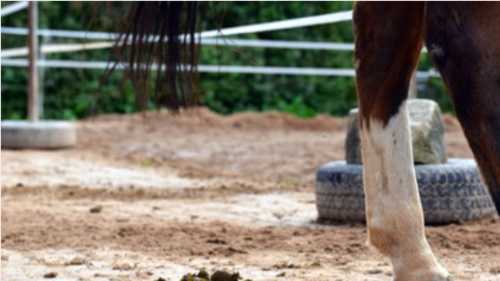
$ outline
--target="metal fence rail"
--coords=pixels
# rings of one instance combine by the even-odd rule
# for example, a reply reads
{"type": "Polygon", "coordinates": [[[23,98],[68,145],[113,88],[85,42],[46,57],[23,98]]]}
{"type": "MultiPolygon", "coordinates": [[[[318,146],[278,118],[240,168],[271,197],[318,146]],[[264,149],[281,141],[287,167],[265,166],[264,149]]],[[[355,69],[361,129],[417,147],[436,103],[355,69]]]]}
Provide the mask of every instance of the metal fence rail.
{"type": "MultiPolygon", "coordinates": [[[[264,66],[249,66],[227,65],[199,65],[197,67],[199,72],[210,73],[229,73],[252,74],[277,75],[293,75],[316,76],[330,76],[351,77],[355,77],[355,70],[347,68],[325,68],[303,67],[286,67],[264,66]]],[[[112,65],[112,63],[103,61],[96,61],[60,60],[38,60],[38,67],[51,68],[82,69],[106,69],[112,65]]],[[[16,67],[26,67],[29,62],[25,59],[2,59],[2,65],[16,67]]],[[[417,79],[426,79],[430,77],[439,77],[438,73],[432,70],[428,71],[417,71],[417,79]]],[[[128,66],[124,63],[118,63],[115,69],[123,70],[128,66]]],[[[153,65],[151,69],[157,69],[158,65],[153,65]]]]}
{"type": "MultiPolygon", "coordinates": [[[[225,37],[223,38],[204,38],[200,43],[203,45],[218,45],[234,47],[249,47],[270,48],[293,49],[316,50],[349,51],[354,51],[354,43],[317,42],[305,41],[271,40],[248,39],[230,38],[225,37]]],[[[47,29],[39,29],[37,35],[46,37],[79,39],[94,40],[115,40],[119,35],[115,33],[84,31],[58,30],[47,29]]],[[[27,35],[29,31],[25,28],[13,27],[2,27],[0,32],[4,34],[15,35],[27,35]]],[[[25,51],[21,48],[14,48],[12,49],[2,50],[1,57],[25,56],[25,51]]],[[[109,48],[113,46],[115,42],[100,42],[96,43],[81,43],[83,50],[87,50],[86,46],[93,44],[102,48],[109,48]]],[[[66,52],[64,46],[69,45],[75,46],[78,44],[60,44],[62,52],[66,52]]],[[[56,44],[51,44],[50,50],[54,50],[49,52],[56,52],[55,49],[56,44]]],[[[44,46],[41,46],[42,52],[44,54],[44,46]]],[[[73,49],[75,52],[79,49],[73,49]]],[[[97,49],[98,47],[92,48],[97,49]]]]}
{"type": "Polygon", "coordinates": [[[19,2],[6,6],[0,10],[0,16],[3,17],[19,11],[24,9],[28,7],[28,1],[19,1],[19,2]]]}

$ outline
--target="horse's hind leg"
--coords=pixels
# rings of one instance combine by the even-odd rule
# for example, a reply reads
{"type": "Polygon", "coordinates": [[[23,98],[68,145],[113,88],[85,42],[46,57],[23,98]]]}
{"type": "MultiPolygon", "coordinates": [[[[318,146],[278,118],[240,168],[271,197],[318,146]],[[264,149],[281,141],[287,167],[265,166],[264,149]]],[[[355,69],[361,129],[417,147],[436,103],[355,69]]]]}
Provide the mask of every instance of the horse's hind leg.
{"type": "Polygon", "coordinates": [[[360,110],[360,125],[362,145],[363,169],[368,237],[370,244],[391,259],[396,281],[436,281],[447,280],[448,274],[444,268],[440,266],[433,254],[425,236],[423,214],[416,181],[411,148],[409,125],[405,100],[407,96],[409,81],[417,63],[421,48],[423,35],[424,3],[405,3],[361,2],[356,4],[354,15],[356,42],[355,54],[357,78],[357,88],[360,110]]]}
{"type": "Polygon", "coordinates": [[[428,2],[426,41],[427,47],[449,90],[455,105],[456,112],[472,150],[479,165],[484,179],[494,200],[498,212],[500,212],[500,3],[436,3],[428,2]]]}

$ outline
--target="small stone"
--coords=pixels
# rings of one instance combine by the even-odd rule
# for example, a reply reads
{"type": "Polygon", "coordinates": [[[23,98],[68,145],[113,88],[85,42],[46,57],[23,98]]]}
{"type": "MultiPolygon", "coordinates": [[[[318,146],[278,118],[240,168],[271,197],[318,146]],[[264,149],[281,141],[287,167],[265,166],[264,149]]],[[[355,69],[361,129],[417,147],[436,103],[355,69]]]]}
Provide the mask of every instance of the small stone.
{"type": "Polygon", "coordinates": [[[316,261],[312,263],[311,266],[312,267],[320,267],[321,265],[320,261],[316,261]]]}
{"type": "Polygon", "coordinates": [[[238,281],[240,278],[239,273],[229,273],[225,271],[217,271],[213,273],[210,279],[212,281],[238,281]]]}
{"type": "Polygon", "coordinates": [[[224,245],[228,243],[225,240],[217,238],[212,238],[214,239],[210,239],[206,240],[207,243],[214,244],[219,244],[224,245]]]}
{"type": "Polygon", "coordinates": [[[79,265],[83,265],[86,264],[86,260],[84,258],[80,257],[75,257],[73,258],[64,265],[68,265],[73,266],[79,265]]]}
{"type": "Polygon", "coordinates": [[[276,269],[296,269],[300,268],[300,266],[289,262],[283,262],[279,263],[272,266],[276,269]]]}
{"type": "Polygon", "coordinates": [[[148,278],[154,274],[150,271],[144,271],[140,270],[136,272],[135,273],[135,277],[136,277],[141,280],[146,279],[150,279],[148,278]]]}
{"type": "Polygon", "coordinates": [[[92,213],[100,213],[102,211],[103,207],[100,205],[96,205],[98,206],[95,206],[89,209],[89,212],[92,213]]]}
{"type": "Polygon", "coordinates": [[[383,271],[379,269],[369,269],[371,270],[367,270],[366,273],[369,274],[376,275],[374,274],[379,274],[383,273],[383,271]]]}
{"type": "Polygon", "coordinates": [[[58,274],[55,272],[50,272],[46,273],[42,276],[45,278],[49,279],[56,278],[58,274]]]}
{"type": "Polygon", "coordinates": [[[114,263],[112,268],[113,270],[128,271],[134,269],[135,266],[131,265],[130,263],[124,262],[116,262],[118,263],[114,263]]]}

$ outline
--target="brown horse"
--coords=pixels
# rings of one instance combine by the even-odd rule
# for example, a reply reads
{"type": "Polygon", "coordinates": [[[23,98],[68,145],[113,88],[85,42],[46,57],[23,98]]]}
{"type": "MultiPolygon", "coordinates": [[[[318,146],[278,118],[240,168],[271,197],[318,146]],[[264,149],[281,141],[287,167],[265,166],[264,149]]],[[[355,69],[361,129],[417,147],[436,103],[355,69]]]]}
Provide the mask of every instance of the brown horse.
{"type": "MultiPolygon", "coordinates": [[[[449,274],[437,261],[425,237],[424,223],[413,163],[406,103],[410,77],[416,67],[421,49],[424,43],[447,86],[455,105],[456,112],[498,210],[500,211],[500,3],[463,3],[420,2],[408,3],[362,2],[356,4],[353,19],[356,40],[355,60],[357,92],[359,101],[367,219],[368,239],[371,245],[391,259],[396,281],[428,281],[449,280],[449,274]]],[[[191,72],[179,71],[179,64],[193,65],[196,51],[194,47],[194,27],[196,23],[196,2],[171,3],[139,3],[128,17],[131,23],[126,31],[131,42],[122,54],[128,54],[132,74],[139,78],[145,78],[145,68],[136,66],[153,61],[150,54],[156,55],[166,66],[164,80],[158,80],[171,90],[166,101],[171,106],[184,105],[184,100],[177,93],[191,72]],[[154,44],[145,44],[145,34],[160,34],[161,39],[154,44]],[[189,34],[190,42],[180,42],[180,34],[189,34]]]]}

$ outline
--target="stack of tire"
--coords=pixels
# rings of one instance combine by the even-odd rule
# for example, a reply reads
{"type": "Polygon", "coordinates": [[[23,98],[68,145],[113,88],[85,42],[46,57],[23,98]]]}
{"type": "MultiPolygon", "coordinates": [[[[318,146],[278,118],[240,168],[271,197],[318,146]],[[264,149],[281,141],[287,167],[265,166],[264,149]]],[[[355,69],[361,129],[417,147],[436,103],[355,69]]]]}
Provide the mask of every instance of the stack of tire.
{"type": "MultiPolygon", "coordinates": [[[[494,215],[496,211],[491,198],[487,189],[481,181],[480,176],[474,161],[465,159],[449,159],[446,164],[415,165],[417,180],[426,224],[445,224],[477,219],[494,215]]],[[[348,164],[344,161],[334,161],[323,166],[317,171],[316,194],[316,204],[320,221],[351,222],[365,222],[365,217],[362,166],[358,164],[348,164]]]]}
{"type": "MultiPolygon", "coordinates": [[[[444,127],[442,123],[439,108],[434,102],[426,100],[413,100],[408,103],[413,144],[416,176],[426,224],[432,225],[459,222],[477,219],[496,215],[496,210],[487,188],[482,182],[476,163],[471,159],[447,159],[443,143],[444,127]],[[419,129],[420,124],[425,129],[419,129]]],[[[336,161],[328,163],[319,168],[316,177],[316,204],[319,222],[365,222],[365,216],[362,168],[359,138],[357,124],[357,110],[352,110],[350,116],[350,123],[346,140],[346,161],[336,161]]]]}

